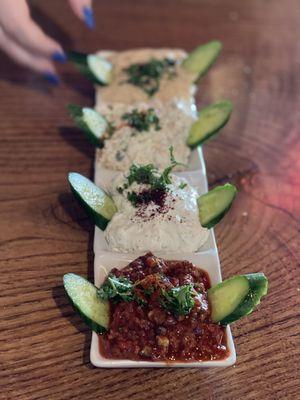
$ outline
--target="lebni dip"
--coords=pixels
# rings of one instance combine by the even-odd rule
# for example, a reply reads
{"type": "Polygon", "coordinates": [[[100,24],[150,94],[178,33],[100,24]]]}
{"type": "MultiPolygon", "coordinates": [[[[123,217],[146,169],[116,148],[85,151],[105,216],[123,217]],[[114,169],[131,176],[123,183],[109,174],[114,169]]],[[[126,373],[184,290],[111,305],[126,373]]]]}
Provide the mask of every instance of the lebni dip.
{"type": "Polygon", "coordinates": [[[197,361],[218,360],[226,358],[228,354],[226,343],[225,328],[211,321],[209,303],[207,297],[207,291],[210,287],[209,277],[204,271],[187,261],[169,261],[155,257],[151,252],[133,261],[123,269],[114,268],[99,290],[99,295],[103,298],[109,299],[110,307],[110,320],[108,332],[99,336],[100,351],[103,356],[107,358],[158,361],[197,361]],[[111,297],[117,290],[112,290],[111,283],[120,289],[117,296],[111,297]]]}
{"type": "Polygon", "coordinates": [[[107,244],[110,250],[131,253],[151,250],[156,252],[160,251],[173,252],[195,252],[205,243],[210,232],[201,226],[199,219],[197,201],[199,195],[195,188],[190,185],[185,178],[176,176],[170,173],[170,167],[160,172],[151,164],[142,166],[132,165],[127,175],[120,174],[113,182],[109,191],[117,207],[117,211],[113,216],[104,233],[107,244]]]}

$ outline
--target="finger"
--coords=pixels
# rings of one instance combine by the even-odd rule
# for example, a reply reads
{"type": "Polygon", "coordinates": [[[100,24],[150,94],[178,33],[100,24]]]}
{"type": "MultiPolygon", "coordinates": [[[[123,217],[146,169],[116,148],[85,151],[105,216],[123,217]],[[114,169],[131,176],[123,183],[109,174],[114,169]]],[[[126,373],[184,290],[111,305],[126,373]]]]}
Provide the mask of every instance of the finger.
{"type": "Polygon", "coordinates": [[[33,52],[41,56],[52,58],[57,61],[67,60],[60,45],[51,38],[47,36],[35,22],[31,19],[28,6],[26,1],[18,0],[18,6],[10,0],[1,0],[1,4],[0,23],[6,35],[23,47],[27,48],[31,52],[33,52]]]}
{"type": "Polygon", "coordinates": [[[69,0],[70,5],[76,16],[84,22],[90,29],[94,29],[95,25],[94,16],[92,8],[92,0],[69,0]]]}
{"type": "Polygon", "coordinates": [[[39,57],[31,53],[27,50],[21,47],[5,34],[3,30],[0,27],[0,48],[14,60],[18,63],[37,72],[42,74],[50,83],[55,84],[59,84],[59,79],[56,73],[55,67],[51,61],[46,58],[39,57]]]}

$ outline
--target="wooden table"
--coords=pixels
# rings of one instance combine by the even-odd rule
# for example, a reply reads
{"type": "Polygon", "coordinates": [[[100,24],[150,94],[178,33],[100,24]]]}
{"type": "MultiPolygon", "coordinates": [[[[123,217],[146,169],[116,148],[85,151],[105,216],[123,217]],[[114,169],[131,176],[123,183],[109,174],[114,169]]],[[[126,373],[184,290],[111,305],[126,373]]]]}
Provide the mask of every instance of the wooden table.
{"type": "Polygon", "coordinates": [[[63,84],[57,88],[51,88],[33,73],[21,69],[1,54],[0,77],[0,128],[1,136],[0,213],[1,265],[0,288],[0,399],[28,400],[99,399],[115,400],[180,399],[299,399],[299,287],[299,207],[300,185],[299,179],[300,73],[299,22],[300,12],[298,0],[249,1],[197,0],[176,1],[100,0],[95,6],[97,29],[91,33],[73,16],[65,2],[53,0],[47,2],[35,1],[34,17],[67,48],[88,51],[100,49],[125,49],[137,46],[176,46],[191,49],[198,44],[217,37],[224,43],[224,50],[218,62],[200,84],[198,96],[200,106],[221,98],[229,98],[235,103],[235,113],[221,136],[204,147],[210,186],[232,180],[239,188],[238,198],[231,212],[216,229],[216,234],[224,278],[239,273],[263,271],[270,279],[270,293],[255,313],[232,326],[238,357],[235,367],[221,370],[169,369],[102,370],[94,368],[89,362],[90,332],[72,310],[62,289],[62,274],[71,271],[93,278],[93,227],[71,196],[66,180],[67,171],[75,171],[92,176],[93,149],[73,126],[64,107],[69,102],[93,105],[93,87],[69,65],[60,67],[63,84]]]}

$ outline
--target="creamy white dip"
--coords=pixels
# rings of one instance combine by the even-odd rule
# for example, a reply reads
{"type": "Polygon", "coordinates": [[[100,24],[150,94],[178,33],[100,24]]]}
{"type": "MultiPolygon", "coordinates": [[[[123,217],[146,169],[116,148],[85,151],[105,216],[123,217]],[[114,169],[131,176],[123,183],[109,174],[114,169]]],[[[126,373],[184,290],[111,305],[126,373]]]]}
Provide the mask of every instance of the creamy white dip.
{"type": "Polygon", "coordinates": [[[134,207],[127,198],[127,191],[134,191],[138,193],[150,186],[148,185],[134,183],[121,194],[115,189],[123,185],[126,180],[123,174],[115,179],[111,188],[111,194],[118,210],[109,223],[104,233],[106,241],[110,250],[128,253],[150,251],[181,252],[194,252],[200,248],[206,241],[210,232],[201,226],[199,221],[197,201],[199,195],[196,190],[187,183],[186,179],[171,174],[172,184],[168,185],[168,189],[165,199],[163,209],[153,202],[141,207],[134,207]],[[186,185],[182,189],[180,185],[186,185]]]}
{"type": "MultiPolygon", "coordinates": [[[[112,136],[108,139],[104,141],[104,148],[97,150],[97,161],[104,168],[113,170],[126,171],[133,163],[140,164],[154,164],[157,168],[162,169],[166,168],[169,164],[169,155],[168,148],[173,145],[175,159],[183,164],[187,164],[190,153],[190,150],[186,143],[190,127],[195,119],[191,114],[177,108],[173,102],[163,106],[160,102],[155,102],[151,104],[139,103],[131,106],[119,103],[109,106],[102,104],[96,110],[106,117],[108,121],[112,122],[116,128],[112,136]],[[143,112],[149,108],[153,108],[159,120],[159,129],[151,125],[148,131],[139,131],[122,120],[122,115],[135,109],[143,112]]],[[[176,170],[181,170],[185,168],[180,166],[176,170]]]]}

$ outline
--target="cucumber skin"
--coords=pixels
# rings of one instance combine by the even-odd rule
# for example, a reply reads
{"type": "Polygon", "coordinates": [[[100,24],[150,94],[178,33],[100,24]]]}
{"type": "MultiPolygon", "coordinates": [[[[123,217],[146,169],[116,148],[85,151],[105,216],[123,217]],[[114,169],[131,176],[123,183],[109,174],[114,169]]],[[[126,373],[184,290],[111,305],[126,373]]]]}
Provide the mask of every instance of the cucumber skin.
{"type": "Polygon", "coordinates": [[[106,86],[106,84],[98,79],[90,70],[87,63],[87,54],[73,51],[68,51],[66,54],[68,59],[72,62],[73,62],[77,69],[92,82],[101,86],[106,86]]]}
{"type": "MultiPolygon", "coordinates": [[[[231,114],[233,110],[232,103],[228,101],[225,102],[229,102],[227,103],[231,105],[231,108],[227,118],[224,121],[219,127],[212,131],[205,137],[197,142],[191,143],[189,143],[189,138],[187,141],[187,145],[192,149],[196,148],[201,145],[205,142],[212,138],[212,136],[216,135],[227,123],[229,121],[231,114]]],[[[207,107],[202,110],[202,111],[210,107],[210,106],[207,107]]],[[[201,111],[200,112],[201,114],[201,111]]]]}
{"type": "Polygon", "coordinates": [[[65,290],[65,291],[70,303],[72,306],[75,312],[78,313],[87,326],[95,332],[99,334],[103,334],[107,332],[107,329],[89,318],[81,311],[79,307],[78,308],[69,295],[66,289],[65,290]]]}
{"type": "Polygon", "coordinates": [[[90,218],[94,223],[97,226],[103,231],[105,230],[107,226],[110,221],[98,213],[93,210],[85,201],[77,191],[73,188],[71,184],[70,185],[71,190],[75,197],[78,201],[81,206],[86,212],[90,218]]]}
{"type": "Polygon", "coordinates": [[[249,292],[233,312],[229,315],[220,321],[219,321],[221,325],[226,325],[231,323],[249,314],[253,311],[254,307],[260,303],[261,297],[267,294],[268,288],[268,281],[263,273],[255,273],[251,274],[242,275],[248,280],[249,286],[249,292]]]}
{"type": "MultiPolygon", "coordinates": [[[[237,190],[235,186],[230,184],[230,186],[234,188],[234,196],[232,199],[231,203],[224,209],[222,213],[219,214],[213,219],[208,223],[204,225],[201,225],[205,228],[209,229],[213,227],[219,222],[221,221],[226,214],[230,209],[237,194],[237,190]]],[[[200,197],[201,199],[201,196],[200,197]]]]}
{"type": "Polygon", "coordinates": [[[107,329],[103,327],[94,321],[93,321],[89,318],[77,307],[68,294],[67,295],[67,296],[75,312],[79,314],[82,319],[89,328],[98,334],[103,334],[107,332],[107,329]]]}
{"type": "Polygon", "coordinates": [[[207,73],[210,68],[214,63],[218,57],[220,53],[222,48],[222,44],[220,41],[216,40],[213,40],[205,44],[199,46],[191,51],[186,59],[182,62],[183,67],[189,70],[189,69],[185,67],[185,65],[189,57],[201,47],[213,43],[218,43],[220,47],[219,51],[217,52],[215,56],[203,71],[200,72],[194,82],[195,84],[198,83],[201,78],[207,73]]]}
{"type": "Polygon", "coordinates": [[[103,147],[103,143],[100,139],[96,137],[83,120],[82,117],[83,115],[81,107],[77,106],[79,110],[79,108],[81,112],[81,116],[76,116],[74,112],[74,106],[76,106],[77,105],[70,104],[67,106],[70,115],[75,123],[77,127],[83,131],[86,137],[94,147],[102,148],[103,147]]]}

